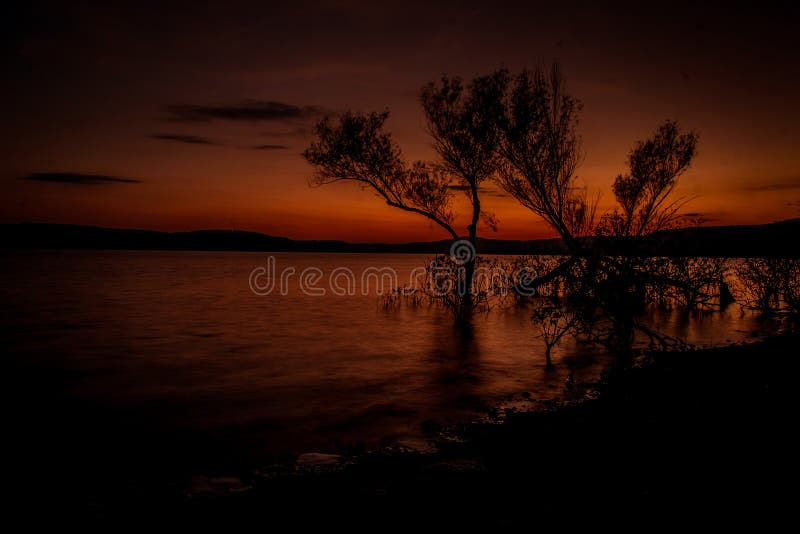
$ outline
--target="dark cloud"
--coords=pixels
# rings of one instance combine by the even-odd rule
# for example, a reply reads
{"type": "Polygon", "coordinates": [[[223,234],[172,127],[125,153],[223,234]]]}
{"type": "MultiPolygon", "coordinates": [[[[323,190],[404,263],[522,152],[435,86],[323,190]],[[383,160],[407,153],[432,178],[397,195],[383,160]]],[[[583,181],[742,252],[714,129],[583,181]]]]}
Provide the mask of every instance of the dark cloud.
{"type": "Polygon", "coordinates": [[[257,145],[252,147],[252,149],[257,150],[284,150],[290,148],[286,145],[278,144],[264,144],[262,145],[257,145]]]}
{"type": "Polygon", "coordinates": [[[116,177],[101,175],[95,175],[72,173],[34,173],[21,178],[25,180],[47,182],[76,184],[85,185],[90,185],[116,183],[140,183],[141,180],[130,178],[116,177]]]}
{"type": "Polygon", "coordinates": [[[148,137],[155,139],[179,142],[190,144],[207,145],[217,145],[221,144],[207,138],[193,135],[175,134],[153,134],[148,137]]]}
{"type": "Polygon", "coordinates": [[[197,122],[216,120],[247,121],[282,121],[313,118],[324,113],[323,108],[316,106],[298,106],[282,102],[247,100],[241,103],[232,105],[215,105],[207,106],[187,104],[178,104],[166,106],[165,110],[169,115],[169,120],[197,122]]]}

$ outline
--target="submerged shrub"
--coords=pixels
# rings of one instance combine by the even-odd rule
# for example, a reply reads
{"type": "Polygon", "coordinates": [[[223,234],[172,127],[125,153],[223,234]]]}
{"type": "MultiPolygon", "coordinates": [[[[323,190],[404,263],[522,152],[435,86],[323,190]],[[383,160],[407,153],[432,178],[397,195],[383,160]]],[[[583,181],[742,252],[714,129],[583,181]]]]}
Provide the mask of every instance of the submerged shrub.
{"type": "Polygon", "coordinates": [[[742,261],[734,270],[736,276],[733,281],[733,287],[738,301],[745,307],[765,313],[779,313],[792,312],[797,313],[798,307],[798,275],[800,268],[796,259],[778,258],[749,258],[742,261]]]}
{"type": "Polygon", "coordinates": [[[665,279],[669,281],[662,294],[670,303],[677,305],[688,310],[703,308],[709,308],[719,304],[720,286],[724,282],[725,274],[728,268],[726,260],[717,258],[687,257],[665,258],[662,265],[662,272],[665,279]]]}
{"type": "Polygon", "coordinates": [[[531,318],[534,324],[539,329],[539,336],[545,344],[546,369],[552,369],[551,351],[567,333],[575,333],[580,321],[581,317],[579,312],[567,303],[565,299],[553,298],[539,298],[531,318]]]}

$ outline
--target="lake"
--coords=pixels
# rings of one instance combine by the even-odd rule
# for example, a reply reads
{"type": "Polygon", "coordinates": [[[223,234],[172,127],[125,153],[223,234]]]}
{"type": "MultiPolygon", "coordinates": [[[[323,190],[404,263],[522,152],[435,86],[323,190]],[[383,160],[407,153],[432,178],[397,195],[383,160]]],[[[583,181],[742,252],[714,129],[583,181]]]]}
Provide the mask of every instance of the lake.
{"type": "MultiPolygon", "coordinates": [[[[528,310],[512,306],[477,315],[471,335],[459,334],[448,311],[431,306],[385,306],[377,293],[380,274],[361,287],[364,271],[390,268],[402,286],[428,259],[422,255],[125,251],[4,251],[1,258],[2,344],[20,446],[40,448],[43,456],[66,450],[88,464],[100,457],[137,465],[160,461],[189,470],[223,470],[233,465],[257,465],[300,453],[393,444],[422,448],[427,422],[443,423],[482,416],[486,408],[526,391],[538,400],[560,395],[569,363],[577,380],[594,378],[611,359],[602,350],[565,340],[554,352],[555,372],[545,372],[542,340],[536,339],[528,310]],[[265,294],[266,280],[294,268],[294,273],[265,294]],[[322,278],[311,284],[300,276],[315,267],[322,278]],[[273,266],[275,275],[258,277],[273,266]],[[332,286],[331,274],[341,273],[332,286]]],[[[697,345],[742,341],[761,329],[757,319],[734,305],[726,311],[678,321],[671,313],[654,318],[667,333],[678,333],[697,345]]]]}

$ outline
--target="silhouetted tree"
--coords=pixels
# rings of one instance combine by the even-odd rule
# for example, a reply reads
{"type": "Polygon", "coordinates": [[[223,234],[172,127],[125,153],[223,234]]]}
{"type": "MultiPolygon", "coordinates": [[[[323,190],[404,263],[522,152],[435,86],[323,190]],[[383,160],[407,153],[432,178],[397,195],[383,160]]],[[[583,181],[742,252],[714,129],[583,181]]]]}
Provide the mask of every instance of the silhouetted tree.
{"type": "Polygon", "coordinates": [[[736,276],[733,280],[734,290],[738,301],[745,307],[767,314],[777,314],[797,310],[800,269],[798,260],[783,258],[749,258],[740,262],[734,269],[736,276]]]}
{"type": "Polygon", "coordinates": [[[714,305],[715,296],[717,299],[716,306],[723,307],[725,303],[721,301],[720,284],[724,277],[727,270],[727,261],[719,258],[685,257],[669,258],[657,259],[652,270],[655,275],[650,288],[653,294],[650,300],[660,301],[666,304],[675,304],[687,310],[702,308],[708,309],[714,305]]]}
{"type": "MultiPolygon", "coordinates": [[[[421,99],[426,118],[428,131],[433,140],[433,147],[440,159],[438,166],[452,178],[458,188],[465,191],[471,206],[470,222],[467,226],[467,239],[475,247],[478,222],[482,219],[491,229],[496,229],[496,220],[493,214],[482,211],[479,192],[481,185],[495,173],[497,160],[495,156],[500,137],[495,126],[496,118],[502,111],[502,98],[508,82],[508,71],[501,69],[491,75],[476,77],[466,87],[459,78],[443,77],[438,84],[431,82],[422,88],[421,99]]],[[[464,263],[465,274],[458,292],[466,300],[465,305],[469,307],[471,299],[475,265],[475,255],[464,263]]]]}
{"type": "MultiPolygon", "coordinates": [[[[547,355],[566,332],[581,329],[593,339],[603,338],[624,353],[630,351],[636,330],[663,344],[666,338],[639,321],[647,304],[670,299],[688,307],[707,305],[724,269],[721,263],[635,257],[630,247],[621,257],[602,253],[591,236],[610,237],[617,246],[629,245],[660,231],[680,225],[683,200],[673,198],[678,178],[688,169],[696,153],[697,134],[682,132],[674,121],[665,121],[649,139],[638,142],[628,156],[628,173],[617,175],[612,189],[618,206],[595,222],[597,199],[589,199],[586,188],[580,187],[576,172],[581,159],[581,143],[576,129],[581,103],[568,93],[557,64],[549,70],[524,71],[512,78],[504,68],[465,84],[458,78],[443,78],[422,88],[420,98],[437,161],[408,163],[384,127],[389,112],[364,114],[348,112],[336,119],[327,117],[317,124],[316,138],[303,155],[317,170],[314,181],[318,185],[343,180],[354,181],[372,190],[390,206],[421,215],[441,226],[454,241],[460,238],[454,227],[453,190],[465,191],[470,207],[466,236],[474,253],[460,259],[457,276],[440,274],[438,267],[456,258],[439,258],[430,267],[426,279],[438,290],[441,281],[456,291],[436,297],[463,319],[476,304],[473,294],[477,229],[479,221],[494,229],[497,218],[482,209],[480,194],[485,182],[492,179],[519,202],[548,223],[561,236],[571,256],[558,261],[532,279],[528,276],[510,276],[514,289],[548,288],[550,297],[570,302],[569,312],[562,306],[540,306],[533,319],[550,329],[546,334],[547,355]]],[[[483,288],[482,306],[490,291],[483,288]]]]}
{"type": "Polygon", "coordinates": [[[515,78],[506,98],[503,112],[499,116],[498,124],[501,137],[499,152],[501,159],[497,180],[500,186],[526,207],[542,218],[557,231],[573,253],[579,250],[576,237],[588,233],[593,226],[595,204],[587,202],[586,191],[578,186],[575,172],[581,159],[579,138],[576,131],[577,114],[581,107],[580,102],[566,92],[564,81],[558,66],[554,65],[547,75],[540,68],[532,72],[524,71],[515,78]]]}
{"type": "Polygon", "coordinates": [[[792,327],[795,331],[800,325],[800,260],[792,259],[788,261],[786,280],[784,291],[784,300],[793,322],[792,327]]]}
{"type": "Polygon", "coordinates": [[[552,350],[561,340],[567,334],[573,331],[579,323],[581,318],[579,313],[562,299],[550,297],[543,299],[534,309],[531,319],[538,328],[542,339],[545,344],[545,350],[546,370],[553,369],[551,354],[552,350]]]}
{"type": "Polygon", "coordinates": [[[500,185],[523,205],[542,218],[560,235],[572,256],[540,279],[540,284],[558,279],[574,301],[582,303],[585,309],[580,316],[586,329],[596,330],[608,324],[603,337],[624,353],[630,350],[637,329],[655,340],[665,341],[664,337],[651,330],[637,320],[654,294],[650,288],[656,283],[675,286],[679,281],[684,295],[693,300],[700,298],[685,280],[672,280],[663,271],[656,281],[652,262],[645,258],[605,256],[584,237],[594,233],[623,239],[617,241],[626,242],[669,227],[677,222],[681,201],[672,199],[678,177],[688,168],[695,153],[697,135],[681,133],[675,122],[668,121],[658,128],[654,136],[637,144],[628,158],[629,173],[616,177],[613,191],[620,207],[601,218],[599,226],[594,226],[596,200],[590,203],[586,190],[578,185],[576,172],[580,159],[580,141],[576,128],[580,103],[567,92],[559,68],[555,64],[547,75],[540,68],[532,72],[525,71],[515,78],[504,99],[504,111],[497,123],[502,138],[498,151],[501,161],[497,178],[500,185]],[[598,311],[608,320],[596,320],[598,311]]]}
{"type": "Polygon", "coordinates": [[[494,119],[501,110],[501,99],[507,83],[507,71],[499,70],[493,74],[476,78],[466,85],[458,78],[442,78],[441,83],[429,83],[421,90],[421,100],[433,146],[440,159],[433,163],[416,162],[410,165],[404,160],[400,150],[384,127],[389,112],[364,114],[349,112],[341,116],[336,125],[330,117],[323,118],[316,126],[316,139],[304,153],[305,158],[317,168],[314,183],[320,185],[342,180],[352,180],[372,189],[391,206],[425,216],[443,228],[455,241],[460,237],[453,227],[452,190],[466,191],[471,207],[466,236],[473,249],[463,260],[463,276],[459,279],[456,290],[465,310],[472,308],[472,285],[475,267],[477,225],[481,219],[492,228],[496,227],[496,217],[482,211],[479,192],[482,184],[496,171],[496,149],[499,138],[494,119]]]}
{"type": "Polygon", "coordinates": [[[400,150],[384,127],[389,112],[363,114],[347,111],[339,119],[335,125],[330,117],[323,118],[316,126],[316,139],[303,154],[307,161],[317,168],[313,181],[316,186],[346,180],[354,181],[376,193],[390,206],[427,217],[440,226],[454,239],[458,239],[458,233],[452,228],[453,212],[451,207],[452,195],[449,185],[449,177],[420,161],[408,166],[400,150]]]}
{"type": "Polygon", "coordinates": [[[614,212],[603,217],[600,227],[601,233],[619,237],[639,237],[672,227],[679,218],[678,211],[685,204],[685,200],[671,198],[677,183],[678,177],[687,170],[696,153],[697,135],[692,132],[682,134],[676,122],[667,121],[659,127],[652,138],[639,142],[629,155],[628,161],[629,173],[617,176],[613,186],[613,191],[619,206],[614,212]]]}
{"type": "MultiPolygon", "coordinates": [[[[644,236],[676,226],[680,219],[678,211],[684,204],[684,200],[672,198],[679,176],[687,170],[696,152],[697,136],[693,133],[682,133],[675,122],[667,121],[658,127],[653,137],[637,143],[628,158],[629,173],[616,176],[613,189],[619,208],[602,217],[597,230],[598,234],[621,239],[624,244],[633,245],[644,236]]],[[[624,355],[633,342],[635,331],[639,331],[664,345],[666,338],[643,324],[638,318],[650,302],[653,295],[652,286],[658,287],[660,291],[686,290],[694,284],[686,279],[687,271],[675,277],[654,265],[654,260],[629,254],[622,257],[602,257],[591,268],[605,273],[597,287],[601,307],[610,318],[613,325],[610,338],[616,345],[619,352],[624,355]]]]}

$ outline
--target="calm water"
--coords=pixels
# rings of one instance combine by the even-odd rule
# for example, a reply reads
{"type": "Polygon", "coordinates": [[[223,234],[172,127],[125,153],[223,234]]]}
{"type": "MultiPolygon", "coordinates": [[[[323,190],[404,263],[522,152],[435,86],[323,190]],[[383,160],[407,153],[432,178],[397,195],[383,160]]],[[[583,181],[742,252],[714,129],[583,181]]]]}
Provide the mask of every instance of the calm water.
{"type": "MultiPolygon", "coordinates": [[[[113,428],[115,439],[153,450],[161,442],[198,459],[213,454],[266,462],[282,452],[328,451],[355,444],[420,443],[423,422],[475,417],[487,406],[527,390],[538,399],[560,394],[565,376],[565,359],[574,367],[577,379],[594,377],[608,360],[602,352],[564,341],[555,353],[556,372],[545,373],[541,340],[535,339],[528,312],[513,307],[478,316],[470,339],[458,334],[447,311],[425,306],[384,308],[371,286],[370,294],[310,296],[301,291],[296,275],[290,279],[284,296],[277,287],[271,295],[259,296],[250,291],[249,277],[254,268],[267,265],[268,253],[100,251],[22,251],[1,255],[2,348],[11,369],[17,405],[24,420],[39,419],[62,432],[48,446],[68,440],[77,448],[84,447],[79,436],[86,431],[98,439],[113,428]]],[[[327,275],[337,267],[349,267],[359,278],[367,267],[392,267],[403,284],[413,269],[424,265],[425,255],[275,254],[276,269],[318,267],[327,275]]],[[[701,344],[743,340],[758,328],[757,321],[734,306],[730,311],[681,322],[670,316],[658,318],[663,328],[701,344]]],[[[112,448],[119,444],[111,440],[103,445],[112,448]]]]}

